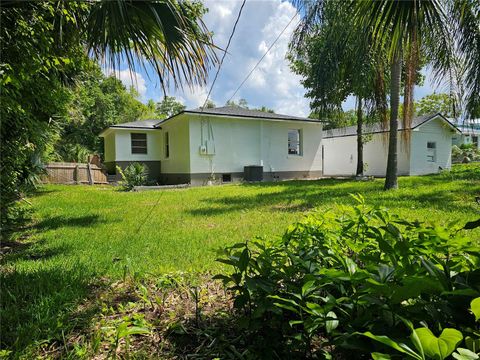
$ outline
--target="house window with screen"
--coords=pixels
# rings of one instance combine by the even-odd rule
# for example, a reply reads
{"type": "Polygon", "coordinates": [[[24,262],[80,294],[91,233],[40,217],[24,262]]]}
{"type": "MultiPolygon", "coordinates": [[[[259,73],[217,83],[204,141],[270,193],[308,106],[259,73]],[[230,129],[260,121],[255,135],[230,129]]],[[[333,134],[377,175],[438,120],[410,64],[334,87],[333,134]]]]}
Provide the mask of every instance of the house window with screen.
{"type": "Polygon", "coordinates": [[[143,133],[131,133],[131,153],[134,154],[147,154],[147,134],[143,133]]]}
{"type": "Polygon", "coordinates": [[[164,137],[164,142],[165,148],[164,150],[165,154],[165,158],[169,158],[170,152],[170,150],[169,132],[165,132],[164,137]]]}
{"type": "Polygon", "coordinates": [[[427,142],[427,161],[430,162],[435,162],[436,160],[436,143],[434,142],[427,142]]]}
{"type": "Polygon", "coordinates": [[[299,129],[290,129],[288,132],[288,154],[291,155],[301,155],[301,134],[299,129]]]}

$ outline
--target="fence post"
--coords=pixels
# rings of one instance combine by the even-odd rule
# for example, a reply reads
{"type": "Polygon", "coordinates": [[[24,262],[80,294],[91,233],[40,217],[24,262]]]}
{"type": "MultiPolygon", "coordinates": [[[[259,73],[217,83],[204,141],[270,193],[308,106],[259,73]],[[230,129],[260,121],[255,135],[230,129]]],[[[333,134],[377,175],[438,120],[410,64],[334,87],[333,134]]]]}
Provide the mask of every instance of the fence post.
{"type": "Polygon", "coordinates": [[[92,185],[94,184],[92,170],[91,165],[88,161],[87,166],[87,173],[89,184],[92,185]]]}
{"type": "Polygon", "coordinates": [[[74,180],[77,185],[78,183],[79,171],[79,167],[77,163],[75,166],[74,173],[74,180]]]}

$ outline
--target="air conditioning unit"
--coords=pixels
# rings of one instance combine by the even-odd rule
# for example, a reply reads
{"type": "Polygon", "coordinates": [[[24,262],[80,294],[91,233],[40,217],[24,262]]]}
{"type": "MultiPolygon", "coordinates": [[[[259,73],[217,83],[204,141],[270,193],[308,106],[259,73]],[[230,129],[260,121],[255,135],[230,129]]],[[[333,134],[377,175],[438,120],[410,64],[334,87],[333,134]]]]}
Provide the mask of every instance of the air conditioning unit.
{"type": "Polygon", "coordinates": [[[200,145],[199,149],[199,153],[203,155],[206,155],[207,153],[207,147],[204,145],[200,145]]]}

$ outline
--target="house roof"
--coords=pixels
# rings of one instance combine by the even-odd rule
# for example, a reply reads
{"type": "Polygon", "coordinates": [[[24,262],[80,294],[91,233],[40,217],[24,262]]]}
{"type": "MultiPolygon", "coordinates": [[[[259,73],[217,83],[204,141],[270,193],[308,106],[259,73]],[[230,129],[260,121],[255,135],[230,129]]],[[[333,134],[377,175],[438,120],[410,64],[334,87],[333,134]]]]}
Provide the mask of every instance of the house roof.
{"type": "Polygon", "coordinates": [[[182,114],[196,114],[220,116],[226,116],[240,118],[252,118],[270,120],[295,121],[310,122],[320,123],[320,121],[308,118],[272,113],[265,112],[257,110],[252,110],[234,106],[224,106],[215,108],[202,110],[201,108],[185,110],[166,119],[154,119],[130,122],[112,125],[108,128],[103,130],[100,134],[101,137],[109,129],[159,129],[163,123],[182,114]]]}
{"type": "Polygon", "coordinates": [[[146,120],[130,122],[112,125],[109,127],[114,128],[133,128],[150,129],[154,129],[158,123],[159,123],[163,120],[155,119],[149,119],[151,120],[146,120]]]}
{"type": "Polygon", "coordinates": [[[205,109],[203,110],[200,108],[189,110],[185,110],[184,113],[190,113],[210,115],[226,116],[235,117],[252,118],[256,118],[274,120],[296,121],[319,122],[318,120],[307,118],[274,113],[271,113],[258,110],[248,109],[236,106],[223,106],[225,107],[220,107],[205,109]]]}
{"type": "MultiPolygon", "coordinates": [[[[449,124],[453,128],[457,131],[461,132],[455,125],[440,113],[436,113],[434,114],[424,115],[413,118],[411,123],[410,130],[417,128],[427,122],[436,118],[440,118],[449,124]]],[[[357,126],[350,126],[348,127],[338,128],[334,129],[324,130],[324,138],[328,138],[348,136],[357,136],[357,126]]],[[[364,125],[363,130],[363,134],[370,134],[388,132],[389,126],[384,127],[379,123],[364,125]]],[[[398,125],[398,130],[401,131],[405,130],[401,121],[398,125]]]]}

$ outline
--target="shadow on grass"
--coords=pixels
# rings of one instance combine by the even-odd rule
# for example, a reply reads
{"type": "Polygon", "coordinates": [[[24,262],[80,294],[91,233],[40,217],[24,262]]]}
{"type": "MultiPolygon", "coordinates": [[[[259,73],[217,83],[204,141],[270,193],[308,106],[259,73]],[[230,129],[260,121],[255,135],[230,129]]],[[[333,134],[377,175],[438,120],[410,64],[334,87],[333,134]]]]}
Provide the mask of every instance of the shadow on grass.
{"type": "Polygon", "coordinates": [[[98,214],[91,214],[78,217],[74,217],[56,216],[47,218],[35,224],[34,224],[33,228],[39,231],[52,230],[65,227],[90,227],[100,223],[107,223],[103,218],[102,220],[98,214]]]}
{"type": "Polygon", "coordinates": [[[78,306],[95,293],[95,288],[92,284],[93,274],[80,264],[71,265],[67,268],[63,263],[47,269],[4,268],[0,274],[0,287],[2,295],[0,300],[1,332],[1,348],[12,350],[14,357],[25,355],[25,350],[29,347],[44,342],[46,346],[57,342],[62,343],[64,337],[76,329],[84,327],[95,313],[96,309],[78,306]]]}
{"type": "Polygon", "coordinates": [[[39,197],[47,195],[54,193],[57,193],[61,190],[55,189],[56,190],[50,189],[48,189],[48,190],[42,187],[41,187],[36,191],[33,192],[28,196],[32,198],[39,197]]]}
{"type": "MultiPolygon", "coordinates": [[[[361,193],[370,205],[409,209],[413,208],[438,209],[445,211],[475,211],[479,208],[475,203],[474,199],[480,188],[473,186],[468,186],[467,182],[473,178],[469,173],[466,180],[456,178],[452,181],[443,174],[437,175],[407,178],[400,178],[401,191],[383,192],[383,180],[365,181],[327,179],[312,181],[289,181],[274,183],[242,184],[242,187],[250,188],[255,191],[252,195],[242,196],[235,196],[213,197],[204,199],[206,206],[190,210],[191,214],[195,216],[213,216],[236,211],[263,208],[267,211],[281,211],[292,212],[305,211],[315,207],[324,206],[332,206],[336,204],[354,204],[350,194],[361,193]],[[448,184],[448,188],[444,190],[439,189],[440,184],[448,184]],[[270,192],[273,185],[275,192],[270,192]]],[[[472,180],[480,179],[480,174],[472,180]]]]}

